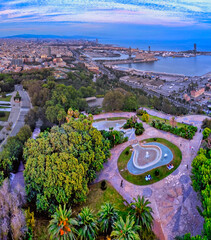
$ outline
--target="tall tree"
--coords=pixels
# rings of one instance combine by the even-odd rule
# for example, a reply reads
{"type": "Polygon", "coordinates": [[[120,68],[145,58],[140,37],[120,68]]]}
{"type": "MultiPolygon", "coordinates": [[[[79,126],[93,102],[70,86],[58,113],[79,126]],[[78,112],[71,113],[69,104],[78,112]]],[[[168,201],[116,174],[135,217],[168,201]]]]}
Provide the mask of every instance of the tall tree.
{"type": "Polygon", "coordinates": [[[64,240],[68,239],[71,240],[75,240],[77,236],[78,233],[76,227],[78,224],[76,219],[74,218],[72,218],[72,212],[71,208],[67,209],[66,210],[66,205],[63,206],[63,209],[61,205],[60,205],[59,206],[56,210],[56,211],[52,217],[53,218],[50,222],[49,227],[49,232],[51,239],[55,240],[59,239],[60,240],[64,240]]]}
{"type": "Polygon", "coordinates": [[[140,228],[140,226],[136,224],[135,219],[129,215],[126,217],[126,221],[124,221],[122,217],[114,224],[114,229],[110,235],[116,239],[121,240],[139,240],[140,238],[138,232],[138,231],[140,228]]]}
{"type": "Polygon", "coordinates": [[[106,94],[103,101],[103,108],[107,111],[121,110],[123,107],[125,97],[123,93],[119,91],[115,90],[116,91],[111,91],[106,94]]]}
{"type": "Polygon", "coordinates": [[[78,225],[79,223],[78,235],[80,240],[92,240],[96,239],[97,234],[98,230],[97,224],[97,220],[92,211],[88,207],[84,207],[78,216],[78,225]]]}
{"type": "Polygon", "coordinates": [[[149,206],[150,202],[149,200],[145,200],[144,196],[140,197],[140,194],[137,198],[136,200],[134,197],[134,203],[133,201],[130,205],[131,209],[130,211],[132,216],[133,215],[135,218],[136,224],[141,226],[142,229],[146,229],[145,228],[149,231],[150,231],[152,227],[153,219],[152,212],[153,214],[152,208],[149,206]]]}
{"type": "Polygon", "coordinates": [[[119,217],[118,212],[115,208],[113,204],[109,203],[106,203],[101,206],[101,209],[99,213],[99,218],[100,228],[102,232],[106,235],[110,235],[113,229],[114,224],[117,220],[119,217]]]}

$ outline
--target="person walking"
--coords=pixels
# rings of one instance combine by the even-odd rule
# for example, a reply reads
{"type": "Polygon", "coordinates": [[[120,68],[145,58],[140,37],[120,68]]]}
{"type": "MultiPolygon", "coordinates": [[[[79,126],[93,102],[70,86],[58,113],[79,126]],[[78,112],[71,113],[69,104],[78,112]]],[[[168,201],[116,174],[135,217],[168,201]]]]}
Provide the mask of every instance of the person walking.
{"type": "Polygon", "coordinates": [[[121,180],[121,183],[120,185],[123,189],[123,180],[121,180]]]}

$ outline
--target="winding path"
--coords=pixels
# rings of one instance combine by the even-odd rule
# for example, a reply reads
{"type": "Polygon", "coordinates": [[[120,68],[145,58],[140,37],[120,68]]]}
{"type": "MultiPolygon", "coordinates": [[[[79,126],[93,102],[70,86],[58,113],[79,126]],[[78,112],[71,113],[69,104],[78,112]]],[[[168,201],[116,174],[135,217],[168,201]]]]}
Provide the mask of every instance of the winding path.
{"type": "MultiPolygon", "coordinates": [[[[169,133],[164,132],[151,127],[143,122],[145,130],[144,134],[136,138],[139,141],[148,138],[158,137],[167,139],[176,145],[180,148],[183,156],[180,166],[170,175],[164,179],[156,183],[146,186],[138,186],[128,182],[122,178],[118,170],[117,161],[122,151],[128,146],[132,144],[132,140],[117,146],[111,150],[111,157],[105,165],[103,170],[99,173],[96,181],[100,181],[104,179],[110,182],[115,189],[120,193],[127,202],[130,202],[139,195],[145,195],[151,202],[154,213],[155,225],[160,226],[162,229],[164,237],[160,236],[161,239],[173,240],[175,236],[182,235],[189,232],[193,235],[201,234],[203,226],[203,219],[199,214],[195,206],[202,206],[196,194],[191,185],[190,175],[192,159],[196,156],[202,139],[202,134],[198,131],[192,140],[187,140],[169,133]],[[123,187],[120,187],[121,180],[123,180],[123,187]]],[[[175,119],[179,122],[192,123],[200,129],[202,121],[206,118],[206,116],[196,115],[189,115],[191,116],[178,117],[175,119]]],[[[107,113],[94,116],[94,120],[102,118],[117,117],[129,117],[134,115],[134,113],[107,113]]],[[[151,110],[149,114],[164,118],[169,119],[171,116],[151,110]]]]}

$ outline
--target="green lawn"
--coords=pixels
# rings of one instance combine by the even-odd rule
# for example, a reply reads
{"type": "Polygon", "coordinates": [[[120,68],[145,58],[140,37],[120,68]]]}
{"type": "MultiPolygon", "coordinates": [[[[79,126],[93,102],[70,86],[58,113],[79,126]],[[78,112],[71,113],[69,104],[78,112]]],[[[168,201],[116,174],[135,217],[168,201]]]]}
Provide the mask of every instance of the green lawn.
{"type": "MultiPolygon", "coordinates": [[[[167,169],[166,165],[153,169],[145,173],[139,175],[135,175],[131,174],[128,170],[120,171],[123,169],[125,169],[130,158],[132,153],[129,151],[129,154],[127,154],[129,149],[131,148],[130,146],[125,149],[121,154],[118,160],[118,168],[120,173],[123,178],[132,183],[138,185],[148,185],[159,181],[166,177],[170,174],[177,169],[181,162],[182,158],[182,154],[180,150],[177,146],[170,142],[165,139],[159,138],[158,137],[156,141],[168,147],[172,152],[173,154],[173,159],[171,162],[174,166],[174,168],[170,170],[167,169]],[[152,176],[152,180],[148,181],[145,180],[145,176],[149,174],[152,176]],[[160,173],[159,176],[155,176],[155,170],[159,170],[160,173]]],[[[155,141],[152,137],[151,139],[142,140],[146,142],[151,142],[155,141]]]]}
{"type": "Polygon", "coordinates": [[[3,128],[3,126],[0,126],[0,132],[3,128]]]}
{"type": "MultiPolygon", "coordinates": [[[[169,125],[170,125],[170,121],[167,119],[156,117],[158,116],[149,115],[149,120],[148,124],[150,125],[154,119],[155,121],[158,120],[161,122],[163,122],[169,125]]],[[[188,125],[181,123],[177,122],[177,127],[183,127],[188,126],[188,125]]],[[[139,116],[139,119],[142,120],[141,116],[139,116]]]]}
{"type": "Polygon", "coordinates": [[[0,106],[0,109],[8,108],[12,108],[11,107],[7,106],[0,106]]]}
{"type": "Polygon", "coordinates": [[[105,120],[112,121],[119,120],[123,120],[123,119],[127,120],[129,118],[123,117],[113,117],[111,118],[103,118],[94,120],[94,122],[104,121],[105,120]]]}
{"type": "MultiPolygon", "coordinates": [[[[103,192],[100,187],[101,183],[97,183],[90,186],[90,191],[87,197],[87,202],[79,206],[74,207],[73,210],[74,216],[75,216],[79,213],[82,208],[86,206],[92,208],[95,214],[100,210],[102,204],[106,202],[110,202],[113,203],[120,212],[120,214],[124,215],[124,217],[127,213],[127,208],[124,204],[123,202],[124,200],[120,194],[112,187],[110,183],[107,182],[107,189],[103,192]]],[[[43,219],[36,219],[36,225],[33,239],[38,240],[44,240],[49,239],[47,229],[49,222],[49,220],[43,219]]]]}
{"type": "Polygon", "coordinates": [[[82,204],[82,205],[75,208],[74,209],[75,213],[79,213],[82,207],[88,206],[89,207],[96,213],[100,210],[102,204],[106,202],[109,202],[115,204],[116,208],[124,215],[126,213],[127,207],[123,204],[124,200],[120,194],[115,190],[109,182],[107,182],[107,189],[103,191],[100,187],[101,186],[101,182],[95,184],[90,186],[90,191],[88,195],[86,203],[82,204]]]}
{"type": "Polygon", "coordinates": [[[10,95],[8,96],[4,97],[6,98],[0,97],[0,101],[5,101],[10,102],[10,100],[12,96],[10,95]]]}
{"type": "Polygon", "coordinates": [[[0,117],[0,121],[7,121],[9,117],[10,113],[11,112],[5,112],[5,116],[4,117],[0,117]]]}

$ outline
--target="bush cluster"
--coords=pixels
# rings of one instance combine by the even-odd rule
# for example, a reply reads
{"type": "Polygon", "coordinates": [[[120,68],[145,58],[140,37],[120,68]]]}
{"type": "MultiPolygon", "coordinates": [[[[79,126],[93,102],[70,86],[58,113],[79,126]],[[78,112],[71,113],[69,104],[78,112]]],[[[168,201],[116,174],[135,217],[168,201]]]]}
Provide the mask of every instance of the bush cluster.
{"type": "Polygon", "coordinates": [[[151,124],[151,126],[157,129],[162,130],[168,132],[169,132],[176,135],[186,139],[192,139],[195,134],[197,131],[197,127],[191,125],[184,127],[176,128],[178,127],[173,127],[164,123],[159,121],[160,120],[153,120],[151,124]]]}
{"type": "Polygon", "coordinates": [[[143,124],[142,123],[138,123],[137,120],[137,118],[135,117],[131,117],[131,118],[127,120],[128,121],[124,124],[123,128],[126,129],[131,128],[135,128],[135,134],[138,136],[142,134],[143,134],[144,130],[143,124]]]}
{"type": "Polygon", "coordinates": [[[110,148],[113,148],[114,146],[125,142],[128,141],[128,137],[124,137],[124,133],[119,131],[114,130],[110,131],[108,131],[102,130],[101,132],[104,138],[110,141],[110,148]]]}
{"type": "Polygon", "coordinates": [[[4,145],[3,149],[0,153],[0,186],[2,180],[10,175],[11,172],[17,171],[19,164],[20,164],[20,160],[22,156],[24,143],[31,137],[32,133],[30,128],[27,124],[25,126],[21,128],[18,134],[14,137],[9,137],[6,144],[4,145]]]}
{"type": "Polygon", "coordinates": [[[133,128],[135,128],[135,134],[138,135],[142,135],[144,131],[144,128],[142,123],[138,123],[137,120],[137,118],[135,117],[131,117],[131,118],[127,120],[127,121],[123,126],[124,129],[133,128]]]}

